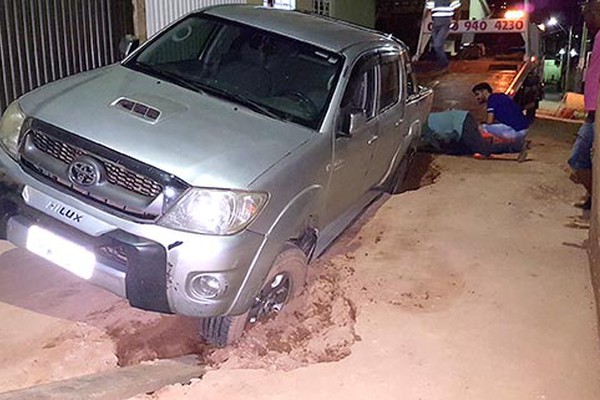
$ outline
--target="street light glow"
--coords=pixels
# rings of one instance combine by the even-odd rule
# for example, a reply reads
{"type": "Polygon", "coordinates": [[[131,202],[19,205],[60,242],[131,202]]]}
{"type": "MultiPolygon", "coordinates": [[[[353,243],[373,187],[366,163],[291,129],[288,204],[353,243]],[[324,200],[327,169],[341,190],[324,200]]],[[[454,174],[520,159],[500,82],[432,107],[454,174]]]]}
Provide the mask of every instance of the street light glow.
{"type": "Polygon", "coordinates": [[[539,31],[545,32],[546,30],[546,25],[542,23],[538,25],[538,28],[541,30],[539,31]]]}
{"type": "Polygon", "coordinates": [[[550,26],[554,26],[558,25],[558,20],[554,17],[552,17],[548,20],[547,25],[550,26]]]}
{"type": "Polygon", "coordinates": [[[513,20],[517,20],[522,19],[525,17],[525,12],[522,10],[507,10],[504,15],[505,19],[513,20]]]}
{"type": "Polygon", "coordinates": [[[561,56],[565,54],[566,54],[566,50],[563,48],[562,47],[559,51],[559,55],[561,55],[561,56]]]}
{"type": "Polygon", "coordinates": [[[578,52],[574,49],[573,48],[570,52],[570,54],[571,58],[576,57],[578,54],[578,52]]]}

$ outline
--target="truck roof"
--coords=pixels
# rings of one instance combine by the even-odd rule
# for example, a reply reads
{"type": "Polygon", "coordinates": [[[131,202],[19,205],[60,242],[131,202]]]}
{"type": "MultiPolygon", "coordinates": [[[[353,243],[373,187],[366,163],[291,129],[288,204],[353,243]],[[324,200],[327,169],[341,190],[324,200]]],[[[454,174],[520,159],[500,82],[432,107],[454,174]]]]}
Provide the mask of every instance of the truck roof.
{"type": "Polygon", "coordinates": [[[302,41],[310,43],[334,52],[339,52],[355,44],[374,41],[387,41],[391,44],[400,44],[396,40],[382,33],[345,22],[317,15],[294,11],[276,9],[259,6],[243,5],[224,5],[209,8],[203,11],[207,14],[242,23],[272,32],[295,38],[302,41]]]}

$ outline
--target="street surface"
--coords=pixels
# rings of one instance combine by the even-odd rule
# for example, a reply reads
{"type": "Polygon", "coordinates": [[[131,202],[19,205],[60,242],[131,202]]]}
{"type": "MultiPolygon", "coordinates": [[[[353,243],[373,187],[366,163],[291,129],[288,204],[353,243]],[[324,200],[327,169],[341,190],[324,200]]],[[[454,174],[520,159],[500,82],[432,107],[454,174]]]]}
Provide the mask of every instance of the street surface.
{"type": "Polygon", "coordinates": [[[191,353],[200,354],[199,363],[207,364],[210,371],[190,385],[171,385],[150,394],[140,394],[135,400],[202,399],[401,399],[405,400],[556,399],[596,400],[600,398],[600,349],[586,251],[586,221],[572,205],[584,192],[569,181],[564,168],[576,125],[538,120],[532,132],[533,145],[529,161],[520,164],[512,161],[483,161],[465,157],[437,156],[429,172],[441,172],[435,183],[398,196],[382,198],[311,267],[311,282],[302,298],[276,319],[254,326],[236,347],[215,351],[196,342],[194,320],[147,313],[129,308],[126,302],[73,277],[21,249],[2,243],[0,259],[0,363],[0,391],[18,389],[97,372],[107,371],[157,358],[171,358],[191,353]]]}

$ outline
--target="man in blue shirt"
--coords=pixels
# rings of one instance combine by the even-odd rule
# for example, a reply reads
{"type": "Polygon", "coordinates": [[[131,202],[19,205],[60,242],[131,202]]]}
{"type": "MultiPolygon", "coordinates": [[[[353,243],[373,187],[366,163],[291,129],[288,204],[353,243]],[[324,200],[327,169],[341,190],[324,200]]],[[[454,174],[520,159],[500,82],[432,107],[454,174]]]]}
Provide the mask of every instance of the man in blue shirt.
{"type": "Polygon", "coordinates": [[[519,152],[523,146],[529,123],[520,107],[508,96],[502,93],[493,93],[492,87],[486,82],[475,85],[472,89],[477,101],[481,104],[487,104],[487,116],[486,121],[482,126],[483,132],[491,135],[501,143],[504,142],[509,147],[509,151],[519,152]]]}

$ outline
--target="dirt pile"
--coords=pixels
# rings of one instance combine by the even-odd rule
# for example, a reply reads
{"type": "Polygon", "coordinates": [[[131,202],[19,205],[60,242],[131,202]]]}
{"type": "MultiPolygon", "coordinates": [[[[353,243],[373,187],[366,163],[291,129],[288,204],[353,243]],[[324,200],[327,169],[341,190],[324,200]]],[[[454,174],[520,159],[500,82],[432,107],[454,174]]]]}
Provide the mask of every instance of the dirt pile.
{"type": "Polygon", "coordinates": [[[351,266],[340,265],[329,261],[322,261],[310,266],[312,276],[306,290],[292,302],[275,318],[258,323],[249,329],[239,342],[228,348],[215,350],[208,358],[213,367],[226,368],[277,369],[286,371],[316,363],[339,361],[351,353],[351,347],[359,338],[354,329],[357,312],[354,302],[347,297],[345,288],[348,280],[355,272],[351,266]]]}

